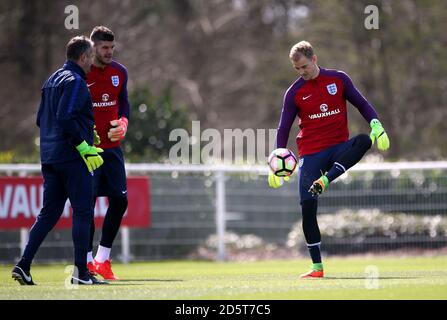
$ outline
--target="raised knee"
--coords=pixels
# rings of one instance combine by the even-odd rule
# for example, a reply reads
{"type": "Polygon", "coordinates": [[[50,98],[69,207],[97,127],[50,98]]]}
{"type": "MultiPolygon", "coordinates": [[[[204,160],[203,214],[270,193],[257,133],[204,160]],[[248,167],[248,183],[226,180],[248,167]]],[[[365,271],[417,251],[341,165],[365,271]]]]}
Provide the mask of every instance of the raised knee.
{"type": "Polygon", "coordinates": [[[356,143],[357,143],[363,147],[367,150],[371,148],[372,144],[371,138],[366,134],[359,134],[356,139],[356,143]]]}

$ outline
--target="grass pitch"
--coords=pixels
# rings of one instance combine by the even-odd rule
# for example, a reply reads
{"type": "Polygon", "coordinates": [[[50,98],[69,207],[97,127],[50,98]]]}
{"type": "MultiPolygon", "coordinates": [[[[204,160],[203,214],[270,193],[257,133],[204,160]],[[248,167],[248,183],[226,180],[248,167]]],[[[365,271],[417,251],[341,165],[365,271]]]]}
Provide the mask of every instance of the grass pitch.
{"type": "Polygon", "coordinates": [[[377,257],[325,258],[325,279],[317,280],[298,280],[299,274],[308,270],[309,260],[284,260],[249,262],[213,262],[177,261],[119,264],[113,264],[115,274],[122,279],[105,286],[80,286],[76,288],[65,284],[71,273],[66,269],[67,265],[34,265],[32,269],[33,278],[38,286],[21,286],[10,278],[12,265],[0,265],[0,300],[19,299],[146,299],[169,300],[232,300],[347,299],[447,299],[447,256],[436,256],[432,257],[377,257]]]}

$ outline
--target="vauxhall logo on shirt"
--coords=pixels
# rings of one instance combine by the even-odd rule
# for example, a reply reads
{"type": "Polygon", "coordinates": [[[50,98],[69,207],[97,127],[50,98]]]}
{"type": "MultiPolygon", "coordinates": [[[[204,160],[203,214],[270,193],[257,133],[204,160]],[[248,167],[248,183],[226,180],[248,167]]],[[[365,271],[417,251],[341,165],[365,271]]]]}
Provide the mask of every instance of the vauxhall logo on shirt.
{"type": "Polygon", "coordinates": [[[107,94],[103,94],[102,96],[102,100],[103,102],[107,102],[109,99],[109,95],[107,94]]]}
{"type": "Polygon", "coordinates": [[[95,102],[93,103],[93,107],[107,107],[114,106],[117,104],[117,100],[109,101],[110,96],[108,95],[110,94],[104,93],[101,97],[102,102],[95,102]]]}
{"type": "Polygon", "coordinates": [[[320,113],[309,115],[310,120],[317,119],[332,116],[340,113],[340,109],[338,108],[334,110],[328,112],[329,108],[327,104],[321,104],[320,107],[320,111],[323,111],[320,113]]]}

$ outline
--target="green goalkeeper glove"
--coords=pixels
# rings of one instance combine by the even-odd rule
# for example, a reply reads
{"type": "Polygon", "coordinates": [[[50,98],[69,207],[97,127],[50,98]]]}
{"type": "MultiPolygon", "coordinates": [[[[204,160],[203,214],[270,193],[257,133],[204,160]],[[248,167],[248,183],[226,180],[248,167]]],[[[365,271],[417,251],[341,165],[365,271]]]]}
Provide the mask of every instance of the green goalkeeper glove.
{"type": "Polygon", "coordinates": [[[87,167],[89,172],[92,172],[101,166],[104,162],[103,158],[97,153],[103,152],[103,149],[92,146],[89,146],[86,141],[84,141],[76,147],[87,167]]]}
{"type": "Polygon", "coordinates": [[[373,145],[376,139],[377,141],[377,146],[379,150],[383,151],[388,149],[390,145],[390,142],[388,137],[382,125],[379,120],[375,119],[372,119],[370,123],[371,130],[370,137],[373,145]]]}
{"type": "Polygon", "coordinates": [[[94,141],[93,145],[99,145],[101,142],[99,135],[97,133],[96,129],[96,125],[94,125],[93,135],[94,137],[94,141]]]}
{"type": "Polygon", "coordinates": [[[268,183],[271,188],[278,188],[282,186],[284,181],[289,181],[289,177],[288,176],[283,178],[277,176],[270,170],[269,169],[268,179],[268,183]]]}

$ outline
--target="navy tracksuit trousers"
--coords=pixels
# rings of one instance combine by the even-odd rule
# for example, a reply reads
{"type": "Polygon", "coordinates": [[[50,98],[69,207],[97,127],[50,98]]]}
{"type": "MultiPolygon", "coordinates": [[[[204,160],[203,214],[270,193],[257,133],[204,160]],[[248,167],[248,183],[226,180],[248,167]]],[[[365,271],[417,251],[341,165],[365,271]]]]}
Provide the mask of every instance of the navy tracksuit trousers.
{"type": "Polygon", "coordinates": [[[92,207],[93,195],[93,175],[88,171],[84,162],[81,158],[67,162],[54,164],[42,164],[42,173],[44,180],[44,186],[43,207],[30,231],[30,236],[22,258],[18,265],[21,267],[29,270],[32,261],[39,247],[47,235],[57,223],[64,209],[67,198],[69,199],[73,210],[73,216],[72,235],[74,246],[75,264],[81,277],[87,272],[86,264],[87,250],[89,241],[90,225],[94,212],[92,207]]]}

